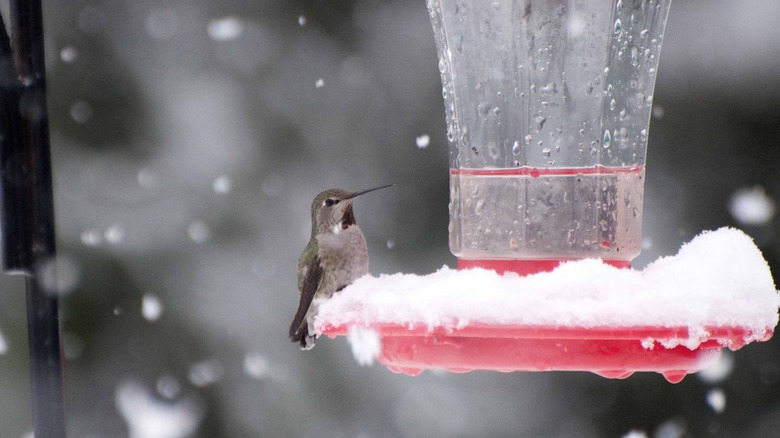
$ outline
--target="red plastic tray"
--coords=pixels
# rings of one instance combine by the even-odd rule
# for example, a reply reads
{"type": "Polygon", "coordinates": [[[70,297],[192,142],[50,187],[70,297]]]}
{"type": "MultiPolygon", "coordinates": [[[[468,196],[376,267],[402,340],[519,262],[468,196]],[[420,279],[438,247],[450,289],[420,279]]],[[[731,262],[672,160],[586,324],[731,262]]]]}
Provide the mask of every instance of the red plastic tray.
{"type": "MultiPolygon", "coordinates": [[[[438,369],[459,372],[486,370],[505,372],[520,371],[589,371],[608,378],[626,378],[636,372],[656,372],[661,374],[671,383],[678,383],[688,374],[704,369],[716,360],[724,346],[736,350],[745,345],[747,340],[765,341],[774,334],[770,328],[759,336],[744,328],[738,327],[707,328],[707,336],[699,336],[700,345],[692,350],[681,344],[669,349],[661,344],[678,339],[683,343],[689,339],[687,328],[630,327],[624,328],[587,328],[471,325],[458,329],[448,330],[418,326],[388,325],[371,326],[381,337],[381,352],[376,360],[394,372],[415,376],[425,370],[438,369]]],[[[332,337],[347,335],[350,325],[324,327],[323,334],[332,337]]]]}
{"type": "MultiPolygon", "coordinates": [[[[736,350],[753,341],[766,341],[772,337],[774,328],[768,327],[759,334],[747,328],[738,326],[705,327],[704,333],[697,332],[698,345],[693,350],[684,345],[690,339],[688,327],[660,327],[644,326],[622,327],[592,327],[493,325],[482,323],[473,323],[461,328],[428,327],[424,324],[378,324],[369,325],[381,336],[381,351],[376,360],[394,372],[415,376],[426,370],[436,369],[460,372],[487,370],[504,372],[521,371],[589,371],[608,378],[627,378],[635,372],[656,372],[662,374],[670,383],[679,383],[686,375],[705,369],[718,358],[723,347],[736,350]]],[[[458,269],[482,268],[494,270],[498,273],[513,272],[523,275],[552,270],[565,260],[476,260],[458,259],[458,269]]],[[[355,321],[338,326],[326,325],[321,332],[331,338],[347,334],[351,326],[366,327],[364,322],[355,321]]],[[[603,260],[603,262],[621,268],[630,268],[630,262],[621,260],[603,260]]]]}

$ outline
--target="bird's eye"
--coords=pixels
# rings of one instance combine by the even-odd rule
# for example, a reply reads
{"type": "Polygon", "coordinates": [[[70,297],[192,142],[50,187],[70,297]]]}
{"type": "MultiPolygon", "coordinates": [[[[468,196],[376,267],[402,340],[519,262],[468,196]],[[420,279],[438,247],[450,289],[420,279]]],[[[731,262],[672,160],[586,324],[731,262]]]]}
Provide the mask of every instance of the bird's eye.
{"type": "Polygon", "coordinates": [[[329,198],[325,200],[325,205],[329,207],[337,203],[339,201],[332,199],[329,198]]]}

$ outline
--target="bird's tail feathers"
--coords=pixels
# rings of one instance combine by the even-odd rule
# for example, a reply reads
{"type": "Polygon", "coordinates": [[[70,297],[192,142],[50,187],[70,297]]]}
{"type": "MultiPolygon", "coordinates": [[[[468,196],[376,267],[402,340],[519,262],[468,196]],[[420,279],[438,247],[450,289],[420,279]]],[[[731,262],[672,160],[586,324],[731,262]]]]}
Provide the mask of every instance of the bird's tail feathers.
{"type": "Polygon", "coordinates": [[[308,322],[304,319],[296,328],[294,320],[293,324],[290,329],[290,338],[291,342],[296,342],[300,344],[301,350],[308,350],[314,347],[316,337],[317,336],[309,333],[309,326],[308,322]]]}

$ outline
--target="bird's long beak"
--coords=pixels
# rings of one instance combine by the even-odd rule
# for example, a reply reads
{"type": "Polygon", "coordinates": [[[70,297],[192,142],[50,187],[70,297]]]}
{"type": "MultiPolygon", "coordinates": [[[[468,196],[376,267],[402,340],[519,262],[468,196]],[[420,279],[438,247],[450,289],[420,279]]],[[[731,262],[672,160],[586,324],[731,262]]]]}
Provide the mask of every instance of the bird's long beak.
{"type": "Polygon", "coordinates": [[[394,186],[396,184],[387,184],[389,185],[385,185],[361,191],[359,191],[354,193],[346,199],[353,199],[361,195],[374,191],[394,186]]]}

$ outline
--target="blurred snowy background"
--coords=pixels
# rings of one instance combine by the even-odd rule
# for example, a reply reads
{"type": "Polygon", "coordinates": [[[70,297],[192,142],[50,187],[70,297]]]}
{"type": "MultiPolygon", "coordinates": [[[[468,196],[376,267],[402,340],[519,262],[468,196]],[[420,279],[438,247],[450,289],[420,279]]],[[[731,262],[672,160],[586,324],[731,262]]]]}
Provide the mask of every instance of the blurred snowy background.
{"type": "MultiPolygon", "coordinates": [[[[287,340],[286,331],[297,302],[294,267],[308,236],[310,199],[323,188],[361,189],[391,182],[398,186],[356,201],[356,215],[369,243],[372,273],[428,273],[454,261],[447,248],[448,177],[444,115],[434,41],[424,0],[254,1],[108,0],[44,2],[48,77],[64,329],[68,429],[70,437],[322,437],[621,436],[633,430],[659,437],[710,436],[772,436],[780,426],[780,339],[725,355],[717,368],[672,386],[659,375],[636,375],[625,381],[608,380],[586,373],[426,373],[416,378],[395,375],[381,367],[359,367],[344,340],[324,340],[305,354],[287,340]]],[[[672,6],[658,75],[648,157],[643,253],[634,264],[639,268],[661,255],[671,254],[700,230],[729,225],[741,227],[755,238],[776,276],[780,276],[780,218],[773,213],[780,194],[780,3],[775,0],[710,1],[679,0],[672,6]]],[[[24,295],[21,278],[2,276],[0,289],[0,437],[24,437],[31,429],[24,295]]]]}

